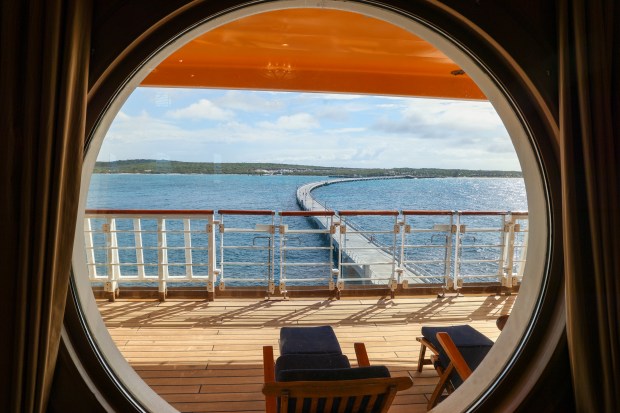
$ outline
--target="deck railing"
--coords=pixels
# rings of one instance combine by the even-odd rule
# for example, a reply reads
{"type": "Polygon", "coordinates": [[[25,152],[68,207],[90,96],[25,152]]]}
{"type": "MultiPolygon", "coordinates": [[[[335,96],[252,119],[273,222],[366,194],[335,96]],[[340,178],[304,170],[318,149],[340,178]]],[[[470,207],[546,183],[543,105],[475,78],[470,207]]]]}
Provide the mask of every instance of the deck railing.
{"type": "Polygon", "coordinates": [[[460,290],[464,285],[477,283],[500,285],[511,289],[522,280],[527,248],[527,212],[469,211],[294,211],[200,210],[87,210],[85,217],[85,257],[91,282],[101,284],[112,299],[121,285],[140,284],[157,285],[161,300],[165,298],[169,284],[200,285],[213,297],[217,290],[263,290],[267,294],[285,294],[296,289],[326,289],[338,292],[343,290],[385,288],[392,291],[423,286],[440,286],[449,290],[460,290]]]}

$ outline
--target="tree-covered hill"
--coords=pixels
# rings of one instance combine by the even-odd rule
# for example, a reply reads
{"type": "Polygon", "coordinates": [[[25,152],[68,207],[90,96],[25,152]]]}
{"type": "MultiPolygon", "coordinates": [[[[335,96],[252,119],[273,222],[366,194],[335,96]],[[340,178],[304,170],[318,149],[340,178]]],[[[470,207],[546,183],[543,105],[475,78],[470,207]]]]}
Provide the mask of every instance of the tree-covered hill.
{"type": "Polygon", "coordinates": [[[404,176],[425,178],[438,177],[522,177],[522,173],[518,171],[500,171],[478,170],[422,168],[392,168],[388,169],[376,168],[352,168],[330,167],[268,163],[225,163],[187,162],[163,160],[134,159],[109,162],[97,162],[94,169],[94,173],[130,173],[153,174],[240,174],[263,175],[311,175],[341,177],[404,176]]]}

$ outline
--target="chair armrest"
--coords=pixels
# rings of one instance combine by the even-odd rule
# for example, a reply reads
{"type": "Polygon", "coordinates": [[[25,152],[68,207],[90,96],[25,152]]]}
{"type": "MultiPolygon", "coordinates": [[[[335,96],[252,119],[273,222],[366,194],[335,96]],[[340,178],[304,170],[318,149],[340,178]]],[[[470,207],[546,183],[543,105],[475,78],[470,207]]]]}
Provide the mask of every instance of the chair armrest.
{"type": "Polygon", "coordinates": [[[444,332],[438,332],[436,336],[439,342],[443,348],[446,354],[457,372],[464,382],[472,373],[470,368],[451,338],[448,333],[444,332]]]}
{"type": "Polygon", "coordinates": [[[420,345],[426,346],[434,355],[438,355],[440,353],[439,352],[432,343],[425,338],[423,337],[416,337],[416,340],[422,344],[420,345]]]}
{"type": "MultiPolygon", "coordinates": [[[[273,346],[263,346],[263,359],[264,381],[265,384],[271,383],[275,383],[275,363],[274,359],[273,346]]],[[[266,404],[266,413],[276,413],[276,408],[277,408],[275,396],[266,396],[265,400],[266,404]]]]}
{"type": "Polygon", "coordinates": [[[354,343],[354,346],[356,354],[357,362],[359,367],[366,367],[370,366],[370,364],[366,349],[364,343],[354,343]]]}

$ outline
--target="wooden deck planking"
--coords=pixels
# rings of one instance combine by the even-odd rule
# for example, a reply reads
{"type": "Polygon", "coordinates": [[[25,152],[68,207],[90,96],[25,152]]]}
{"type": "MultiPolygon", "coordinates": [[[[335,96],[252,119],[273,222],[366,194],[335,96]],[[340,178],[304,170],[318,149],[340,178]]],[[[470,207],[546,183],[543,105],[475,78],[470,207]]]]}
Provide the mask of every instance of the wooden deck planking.
{"type": "Polygon", "coordinates": [[[422,325],[439,325],[470,324],[494,340],[499,334],[494,321],[499,315],[510,313],[516,296],[481,296],[442,297],[424,297],[385,299],[362,299],[322,300],[300,299],[260,301],[248,299],[229,299],[212,302],[191,300],[171,300],[161,303],[157,301],[119,300],[115,302],[99,301],[99,308],[112,337],[125,357],[147,384],[181,412],[264,412],[264,401],[261,391],[263,381],[262,362],[262,345],[273,345],[276,351],[280,327],[293,325],[306,326],[329,324],[333,326],[344,353],[355,363],[353,343],[360,341],[366,344],[371,364],[385,364],[394,376],[407,375],[413,377],[414,387],[398,394],[391,409],[390,413],[426,411],[426,403],[437,382],[437,376],[432,366],[426,366],[422,374],[416,371],[419,343],[415,340],[422,325]]]}

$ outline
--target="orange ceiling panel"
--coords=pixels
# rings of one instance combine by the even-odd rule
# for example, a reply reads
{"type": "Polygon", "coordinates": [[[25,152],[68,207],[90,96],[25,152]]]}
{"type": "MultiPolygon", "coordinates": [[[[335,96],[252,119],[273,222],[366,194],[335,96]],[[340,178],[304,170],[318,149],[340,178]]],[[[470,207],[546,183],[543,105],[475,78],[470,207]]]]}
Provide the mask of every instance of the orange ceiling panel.
{"type": "Polygon", "coordinates": [[[141,86],[176,87],[198,87],[244,89],[356,93],[471,99],[486,99],[474,82],[450,59],[429,43],[410,33],[387,22],[351,12],[319,9],[290,9],[263,13],[243,18],[212,30],[194,39],[173,53],[148,75],[141,86]]]}

